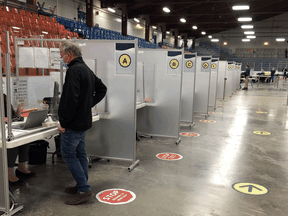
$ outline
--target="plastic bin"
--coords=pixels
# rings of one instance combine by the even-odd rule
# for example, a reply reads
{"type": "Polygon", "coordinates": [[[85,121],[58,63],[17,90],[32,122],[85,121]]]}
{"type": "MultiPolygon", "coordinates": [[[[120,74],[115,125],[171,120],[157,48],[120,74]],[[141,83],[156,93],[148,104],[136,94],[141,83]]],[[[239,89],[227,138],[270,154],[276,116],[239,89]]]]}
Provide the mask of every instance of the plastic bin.
{"type": "Polygon", "coordinates": [[[28,159],[28,164],[32,165],[37,164],[42,164],[46,163],[47,155],[47,149],[49,145],[49,144],[47,141],[43,140],[38,140],[30,143],[30,147],[28,159]]]}

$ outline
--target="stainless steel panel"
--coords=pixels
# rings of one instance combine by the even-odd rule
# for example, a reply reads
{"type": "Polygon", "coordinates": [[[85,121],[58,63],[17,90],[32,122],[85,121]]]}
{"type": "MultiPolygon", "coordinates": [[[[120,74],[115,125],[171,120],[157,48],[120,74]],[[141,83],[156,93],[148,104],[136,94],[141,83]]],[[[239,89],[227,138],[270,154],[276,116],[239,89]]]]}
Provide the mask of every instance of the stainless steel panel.
{"type": "Polygon", "coordinates": [[[182,85],[181,106],[181,121],[185,122],[189,122],[193,123],[194,110],[193,109],[194,100],[195,86],[195,75],[196,73],[194,72],[196,67],[196,57],[188,58],[190,57],[185,57],[184,59],[183,66],[184,70],[182,78],[182,85]]]}
{"type": "Polygon", "coordinates": [[[217,84],[217,99],[223,98],[224,86],[224,80],[226,77],[227,61],[219,61],[218,79],[217,84]]]}
{"type": "MultiPolygon", "coordinates": [[[[97,75],[104,82],[108,89],[106,99],[101,102],[97,107],[99,113],[107,113],[106,118],[100,118],[100,121],[93,123],[93,127],[87,131],[86,146],[87,154],[97,156],[129,160],[133,161],[136,157],[136,142],[135,138],[136,130],[136,63],[129,69],[133,72],[118,74],[116,72],[118,67],[118,72],[121,66],[116,56],[122,53],[127,53],[126,50],[116,51],[116,43],[123,43],[123,41],[102,41],[88,40],[90,41],[85,41],[87,45],[82,47],[83,53],[83,57],[89,59],[97,59],[97,75]]],[[[137,62],[136,56],[130,53],[131,61],[137,62]]],[[[135,53],[136,51],[137,44],[135,44],[135,48],[128,50],[135,53]]],[[[125,41],[125,43],[134,43],[134,41],[125,41]]]]}
{"type": "MultiPolygon", "coordinates": [[[[167,50],[140,50],[138,57],[138,61],[144,62],[144,66],[145,82],[149,81],[153,78],[152,74],[155,74],[155,81],[152,83],[155,83],[155,89],[153,97],[154,97],[154,103],[145,107],[144,109],[139,109],[137,113],[137,131],[141,133],[159,136],[172,137],[179,138],[180,109],[181,85],[182,73],[174,75],[167,75],[167,64],[169,64],[167,53],[167,50]],[[148,73],[150,77],[146,77],[148,73]],[[152,66],[154,67],[152,71],[152,66]]],[[[183,59],[181,58],[177,58],[182,72],[182,65],[183,59]]]]}
{"type": "MultiPolygon", "coordinates": [[[[166,63],[166,59],[165,55],[157,55],[151,51],[145,50],[145,54],[144,51],[144,50],[139,49],[138,51],[138,55],[137,57],[139,62],[143,62],[144,64],[144,74],[145,82],[144,80],[145,95],[145,99],[148,101],[154,101],[155,81],[155,64],[156,62],[165,61],[166,63]],[[151,55],[147,55],[147,52],[151,53],[149,54],[151,55]]],[[[160,52],[156,50],[155,52],[158,53],[160,52]]]]}
{"type": "Polygon", "coordinates": [[[236,65],[237,64],[233,63],[233,70],[232,74],[233,84],[232,82],[233,94],[236,90],[235,84],[236,74],[236,65]]]}
{"type": "Polygon", "coordinates": [[[137,103],[140,103],[145,102],[145,98],[144,85],[144,63],[142,62],[138,62],[137,65],[137,74],[136,91],[136,99],[137,103]]]}
{"type": "Polygon", "coordinates": [[[216,107],[216,103],[217,85],[218,72],[219,66],[219,59],[213,59],[212,57],[211,70],[210,85],[209,102],[209,106],[211,106],[216,107]],[[214,60],[216,61],[213,61],[214,60]]]}
{"type": "Polygon", "coordinates": [[[209,91],[210,85],[211,65],[211,60],[203,61],[202,62],[202,57],[197,57],[196,60],[196,72],[195,91],[194,108],[194,112],[204,113],[208,113],[209,103],[209,91]],[[203,69],[203,62],[207,62],[209,65],[207,69],[203,69]]]}

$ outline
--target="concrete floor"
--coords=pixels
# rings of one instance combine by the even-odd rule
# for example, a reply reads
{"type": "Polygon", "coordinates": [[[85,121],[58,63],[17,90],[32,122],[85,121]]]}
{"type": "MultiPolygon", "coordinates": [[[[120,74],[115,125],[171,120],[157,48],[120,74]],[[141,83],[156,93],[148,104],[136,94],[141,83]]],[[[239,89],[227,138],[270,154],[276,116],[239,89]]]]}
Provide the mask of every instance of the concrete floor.
{"type": "MultiPolygon", "coordinates": [[[[288,179],[288,141],[287,99],[286,84],[280,83],[280,89],[275,90],[272,85],[260,85],[259,89],[254,88],[247,91],[238,91],[225,104],[227,108],[216,108],[217,114],[211,114],[208,120],[217,120],[214,124],[199,123],[199,119],[205,119],[204,115],[195,117],[196,126],[192,128],[186,127],[181,127],[181,132],[193,132],[200,133],[199,137],[191,138],[182,136],[182,141],[178,146],[174,145],[174,140],[162,138],[143,139],[139,142],[137,151],[140,164],[133,172],[129,173],[126,168],[129,164],[122,162],[112,162],[103,161],[95,162],[90,170],[89,182],[95,194],[105,189],[120,188],[133,191],[137,197],[134,201],[128,204],[116,206],[101,203],[94,199],[84,204],[76,206],[65,205],[64,200],[70,195],[64,194],[64,187],[74,182],[65,164],[59,158],[53,166],[50,154],[45,165],[33,166],[29,167],[37,173],[37,177],[29,180],[21,187],[12,189],[19,203],[24,204],[24,209],[16,215],[31,216],[46,216],[50,215],[69,216],[87,215],[108,216],[244,216],[288,216],[288,188],[286,184],[288,179]],[[239,193],[232,188],[233,183],[246,182],[259,184],[268,188],[271,192],[262,196],[256,196],[239,193]],[[181,154],[183,159],[175,162],[158,160],[155,155],[162,152],[172,152],[181,154]],[[257,130],[272,132],[271,136],[261,136],[252,133],[257,130]],[[267,112],[267,114],[255,114],[259,110],[267,112]]],[[[217,106],[224,103],[217,102],[217,106]]]]}

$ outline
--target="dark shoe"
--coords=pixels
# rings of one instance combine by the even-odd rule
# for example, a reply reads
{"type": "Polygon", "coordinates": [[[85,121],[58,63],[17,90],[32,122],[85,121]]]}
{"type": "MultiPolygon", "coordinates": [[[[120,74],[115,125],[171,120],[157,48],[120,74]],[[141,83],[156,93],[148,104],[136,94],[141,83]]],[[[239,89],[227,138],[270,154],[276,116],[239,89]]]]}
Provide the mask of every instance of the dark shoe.
{"type": "Polygon", "coordinates": [[[91,189],[90,191],[86,192],[81,192],[77,191],[77,194],[72,197],[67,199],[65,203],[69,205],[75,205],[85,202],[91,198],[94,197],[95,194],[94,194],[91,189]]]}
{"type": "Polygon", "coordinates": [[[18,180],[14,182],[10,181],[9,180],[9,185],[12,186],[18,186],[23,184],[25,182],[22,180],[18,179],[18,180]]]}
{"type": "Polygon", "coordinates": [[[72,186],[74,187],[71,186],[69,186],[65,188],[65,192],[71,194],[77,194],[78,190],[77,186],[72,186]]]}
{"type": "Polygon", "coordinates": [[[28,173],[24,173],[20,171],[19,171],[17,168],[15,173],[17,177],[21,176],[22,177],[32,177],[36,175],[36,173],[32,172],[28,173]]]}
{"type": "Polygon", "coordinates": [[[247,90],[249,89],[245,87],[241,90],[247,90]]]}

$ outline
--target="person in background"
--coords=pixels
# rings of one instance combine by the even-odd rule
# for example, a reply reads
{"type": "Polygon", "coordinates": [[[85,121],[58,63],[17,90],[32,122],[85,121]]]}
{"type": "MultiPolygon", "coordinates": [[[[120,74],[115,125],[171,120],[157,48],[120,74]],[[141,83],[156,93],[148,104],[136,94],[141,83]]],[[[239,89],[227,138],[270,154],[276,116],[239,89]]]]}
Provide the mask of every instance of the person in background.
{"type": "MultiPolygon", "coordinates": [[[[20,178],[31,177],[32,177],[36,175],[36,173],[29,171],[26,167],[26,163],[28,160],[28,155],[30,146],[29,144],[25,144],[15,148],[7,149],[8,167],[8,175],[9,183],[11,186],[15,185],[19,185],[25,182],[20,178]],[[19,158],[19,162],[18,167],[14,173],[15,162],[18,154],[19,158]]],[[[20,107],[17,108],[17,111],[14,110],[12,104],[11,107],[12,119],[14,119],[20,116],[21,110],[20,112],[20,107]]],[[[7,112],[7,98],[5,94],[4,95],[4,107],[5,117],[9,116],[8,115],[7,112]]]]}
{"type": "Polygon", "coordinates": [[[287,58],[288,50],[288,49],[285,49],[285,58],[287,58]]]}
{"type": "Polygon", "coordinates": [[[282,70],[283,74],[283,77],[286,81],[287,77],[287,70],[285,66],[282,70]]]}
{"type": "Polygon", "coordinates": [[[60,123],[58,128],[61,133],[61,154],[71,173],[77,184],[76,186],[66,187],[65,192],[70,194],[74,194],[74,196],[66,200],[66,204],[73,205],[82,203],[95,196],[88,182],[88,163],[85,146],[86,131],[92,127],[92,117],[91,108],[101,101],[105,97],[107,90],[106,86],[102,82],[90,69],[83,61],[80,47],[74,43],[69,41],[66,41],[60,45],[60,53],[61,57],[68,67],[59,106],[58,113],[60,123]]]}
{"type": "Polygon", "coordinates": [[[274,82],[274,78],[275,72],[276,72],[274,66],[271,71],[271,82],[274,82]]]}
{"type": "Polygon", "coordinates": [[[245,87],[241,90],[248,90],[248,83],[250,74],[250,70],[249,65],[246,65],[245,78],[245,87]]]}

